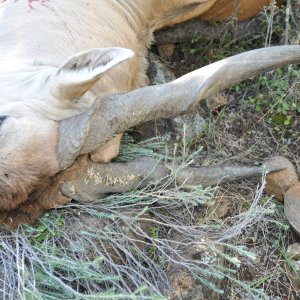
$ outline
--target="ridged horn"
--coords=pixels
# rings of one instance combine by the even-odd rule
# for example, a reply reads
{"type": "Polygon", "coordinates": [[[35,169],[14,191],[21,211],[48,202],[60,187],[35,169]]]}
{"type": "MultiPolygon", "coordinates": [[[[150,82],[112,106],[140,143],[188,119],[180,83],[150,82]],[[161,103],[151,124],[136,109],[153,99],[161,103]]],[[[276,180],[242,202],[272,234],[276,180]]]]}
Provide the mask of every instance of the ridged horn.
{"type": "Polygon", "coordinates": [[[300,46],[296,45],[289,46],[279,46],[254,50],[230,57],[196,70],[168,83],[143,88],[124,94],[113,95],[96,101],[91,108],[84,113],[61,121],[59,128],[59,140],[57,154],[62,170],[71,165],[78,155],[88,153],[104,144],[116,134],[123,132],[136,125],[156,118],[171,117],[183,112],[195,105],[202,99],[206,98],[236,83],[258,74],[290,64],[300,63],[300,46]]]}

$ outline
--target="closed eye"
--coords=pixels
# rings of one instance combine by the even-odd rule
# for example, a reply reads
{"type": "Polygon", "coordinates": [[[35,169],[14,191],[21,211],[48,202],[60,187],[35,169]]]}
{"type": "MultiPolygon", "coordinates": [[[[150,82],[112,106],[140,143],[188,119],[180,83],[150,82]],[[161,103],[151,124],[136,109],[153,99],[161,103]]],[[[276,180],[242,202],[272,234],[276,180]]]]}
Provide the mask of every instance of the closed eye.
{"type": "Polygon", "coordinates": [[[0,127],[2,124],[8,116],[0,116],[0,127]]]}

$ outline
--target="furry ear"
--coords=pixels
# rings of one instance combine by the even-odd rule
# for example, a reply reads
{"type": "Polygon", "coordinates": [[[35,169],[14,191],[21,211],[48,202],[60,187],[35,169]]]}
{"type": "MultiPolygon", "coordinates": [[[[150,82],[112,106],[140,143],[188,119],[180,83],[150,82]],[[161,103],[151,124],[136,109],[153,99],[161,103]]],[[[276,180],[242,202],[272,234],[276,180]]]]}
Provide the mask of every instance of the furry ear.
{"type": "Polygon", "coordinates": [[[56,99],[64,101],[70,101],[78,99],[94,85],[100,78],[105,73],[119,64],[131,58],[135,54],[131,50],[123,48],[113,47],[115,48],[100,48],[92,49],[88,51],[76,54],[64,63],[48,80],[47,84],[51,93],[56,99]]]}

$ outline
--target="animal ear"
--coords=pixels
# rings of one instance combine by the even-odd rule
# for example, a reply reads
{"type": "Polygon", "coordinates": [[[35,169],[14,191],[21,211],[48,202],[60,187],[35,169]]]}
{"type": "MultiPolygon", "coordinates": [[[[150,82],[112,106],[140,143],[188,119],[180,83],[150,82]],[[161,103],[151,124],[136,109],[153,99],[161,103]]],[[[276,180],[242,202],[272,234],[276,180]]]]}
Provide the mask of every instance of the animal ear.
{"type": "Polygon", "coordinates": [[[115,48],[98,48],[77,54],[70,58],[49,78],[47,83],[49,90],[53,96],[62,101],[70,101],[78,99],[98,81],[102,75],[122,62],[134,56],[133,51],[123,48],[113,47],[115,48]]]}

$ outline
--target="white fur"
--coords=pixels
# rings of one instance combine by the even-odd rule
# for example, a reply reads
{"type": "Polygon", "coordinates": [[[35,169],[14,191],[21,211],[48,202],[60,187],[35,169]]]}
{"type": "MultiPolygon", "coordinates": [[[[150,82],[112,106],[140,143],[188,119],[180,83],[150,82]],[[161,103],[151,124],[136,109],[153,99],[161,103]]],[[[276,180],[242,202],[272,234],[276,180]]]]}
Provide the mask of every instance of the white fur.
{"type": "Polygon", "coordinates": [[[89,7],[86,1],[63,1],[51,0],[43,5],[39,2],[33,2],[33,9],[29,8],[27,1],[8,0],[1,12],[2,16],[0,20],[0,40],[5,42],[0,44],[0,115],[7,114],[11,115],[17,106],[10,103],[23,102],[18,104],[19,108],[25,105],[53,120],[59,120],[80,113],[93,102],[96,96],[106,94],[110,92],[124,92],[132,89],[132,76],[128,76],[133,68],[133,63],[127,63],[108,76],[103,76],[105,72],[131,57],[133,52],[137,49],[135,35],[131,34],[132,30],[131,25],[125,25],[120,29],[119,34],[113,33],[107,41],[103,36],[109,35],[110,27],[120,17],[111,6],[110,1],[100,1],[104,4],[99,5],[99,1],[89,1],[89,7]],[[91,48],[108,47],[126,46],[134,51],[125,50],[122,52],[120,48],[115,48],[110,51],[115,58],[109,62],[100,70],[96,68],[89,70],[85,68],[61,72],[57,75],[58,68],[75,55],[80,61],[81,52],[88,52],[91,48]],[[50,76],[52,80],[52,90],[54,80],[57,86],[79,84],[94,77],[99,78],[100,73],[103,77],[93,88],[89,93],[71,104],[62,102],[57,93],[55,97],[49,90],[45,80],[50,76]],[[127,30],[126,39],[122,38],[127,30]],[[103,13],[106,9],[110,13],[103,13]]]}
{"type": "MultiPolygon", "coordinates": [[[[0,7],[0,116],[7,116],[0,126],[0,199],[0,209],[11,209],[25,201],[30,193],[37,189],[41,178],[50,177],[60,171],[56,153],[56,146],[58,142],[58,121],[79,114],[91,106],[96,97],[116,93],[124,93],[148,84],[146,73],[147,66],[146,53],[151,42],[153,30],[197,16],[217,0],[42,0],[7,0],[0,7]]],[[[116,143],[112,140],[97,152],[92,152],[92,158],[98,161],[107,162],[118,154],[119,137],[116,143]]]]}

